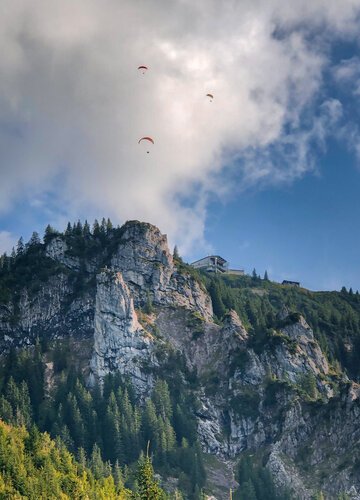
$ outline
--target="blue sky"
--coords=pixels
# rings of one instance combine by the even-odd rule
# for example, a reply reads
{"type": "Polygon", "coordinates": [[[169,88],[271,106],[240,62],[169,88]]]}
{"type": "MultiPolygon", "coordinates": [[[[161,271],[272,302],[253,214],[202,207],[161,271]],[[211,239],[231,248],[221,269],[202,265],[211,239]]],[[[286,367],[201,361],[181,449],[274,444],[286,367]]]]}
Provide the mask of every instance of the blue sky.
{"type": "Polygon", "coordinates": [[[360,237],[359,227],[360,213],[359,191],[360,183],[360,171],[352,155],[335,145],[329,145],[329,150],[319,161],[319,172],[311,174],[285,188],[272,188],[245,194],[225,204],[213,203],[209,212],[206,235],[218,253],[227,258],[232,267],[243,269],[250,274],[254,267],[261,276],[268,270],[269,276],[273,281],[281,281],[285,279],[300,281],[304,287],[314,290],[330,290],[339,289],[343,286],[360,290],[360,272],[359,259],[360,237]]]}
{"type": "Polygon", "coordinates": [[[251,273],[254,267],[262,276],[266,268],[272,280],[293,279],[314,290],[360,287],[359,245],[360,107],[360,6],[357,0],[332,1],[270,0],[227,2],[219,10],[217,0],[174,0],[170,5],[164,0],[139,1],[95,0],[36,0],[30,8],[26,0],[5,0],[1,21],[0,70],[0,252],[10,250],[21,234],[27,240],[35,229],[41,234],[48,223],[61,230],[71,221],[108,217],[120,224],[129,219],[149,220],[169,236],[170,247],[176,243],[188,262],[214,251],[228,259],[231,265],[251,273]],[[137,143],[141,136],[151,136],[156,141],[149,154],[137,143]],[[142,63],[150,67],[146,75],[136,69],[142,63]],[[214,94],[212,103],[205,95],[214,94]]]}

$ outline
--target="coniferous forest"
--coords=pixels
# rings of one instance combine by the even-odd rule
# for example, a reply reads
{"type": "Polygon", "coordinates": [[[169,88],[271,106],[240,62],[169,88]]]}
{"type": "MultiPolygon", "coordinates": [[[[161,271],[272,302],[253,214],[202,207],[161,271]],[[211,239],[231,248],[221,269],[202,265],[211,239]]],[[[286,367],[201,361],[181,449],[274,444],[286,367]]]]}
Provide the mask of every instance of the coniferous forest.
{"type": "MultiPolygon", "coordinates": [[[[66,339],[54,340],[40,334],[35,345],[25,349],[11,348],[2,358],[0,369],[0,427],[0,498],[160,498],[173,495],[196,500],[206,494],[206,475],[203,455],[198,437],[195,413],[199,405],[196,394],[200,384],[196,371],[189,371],[180,353],[163,344],[157,351],[159,364],[151,368],[155,381],[152,391],[145,400],[138,397],[129,379],[117,373],[107,375],[102,384],[88,385],[86,373],[72,362],[71,346],[66,339]],[[50,383],[46,373],[49,362],[54,369],[50,383]],[[176,491],[167,486],[172,477],[177,479],[176,491]],[[163,490],[157,483],[154,473],[159,474],[163,482],[163,490]],[[150,442],[150,458],[145,455],[150,442]]],[[[178,271],[192,276],[211,296],[215,322],[221,326],[231,310],[235,310],[249,334],[249,344],[257,354],[277,344],[273,331],[284,326],[277,313],[284,307],[292,312],[285,322],[296,321],[301,313],[312,328],[316,339],[334,370],[345,373],[353,380],[360,381],[360,293],[343,288],[340,292],[313,292],[300,288],[289,288],[270,281],[267,271],[262,279],[254,270],[251,276],[215,276],[190,268],[175,251],[174,260],[178,271]]],[[[0,306],[13,298],[15,305],[12,321],[17,322],[16,301],[22,288],[26,288],[30,297],[34,296],[46,280],[60,272],[66,272],[74,282],[76,293],[80,296],[94,284],[85,267],[85,260],[101,255],[101,266],[107,265],[112,252],[121,238],[123,229],[113,227],[112,223],[104,219],[100,225],[96,220],[91,229],[88,223],[69,224],[64,233],[59,233],[48,226],[42,241],[36,232],[26,245],[21,238],[11,256],[2,255],[0,259],[0,306]],[[45,245],[58,236],[68,245],[69,255],[80,259],[80,270],[75,273],[45,255],[45,245]]],[[[234,500],[284,500],[293,498],[287,490],[277,490],[270,474],[260,461],[247,455],[239,459],[234,475],[240,485],[234,493],[234,500]]],[[[151,314],[154,309],[149,295],[138,315],[151,314]]],[[[308,394],[315,392],[314,380],[303,380],[308,394]]]]}

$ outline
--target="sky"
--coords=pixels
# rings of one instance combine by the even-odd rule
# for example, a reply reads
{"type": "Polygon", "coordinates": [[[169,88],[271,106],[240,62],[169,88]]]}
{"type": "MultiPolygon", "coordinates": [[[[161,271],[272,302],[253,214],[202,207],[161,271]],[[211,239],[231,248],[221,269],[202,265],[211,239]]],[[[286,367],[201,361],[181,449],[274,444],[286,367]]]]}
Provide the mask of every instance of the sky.
{"type": "Polygon", "coordinates": [[[216,0],[61,0],[0,0],[0,253],[11,250],[21,234],[26,241],[34,230],[42,234],[47,223],[62,231],[70,221],[109,217],[117,225],[133,218],[153,223],[168,235],[170,247],[176,244],[185,260],[191,261],[210,253],[221,254],[232,266],[263,274],[266,268],[271,280],[295,279],[311,290],[360,289],[359,247],[360,185],[360,4],[358,0],[229,0],[220,3],[216,0]],[[137,144],[142,136],[152,136],[154,144],[137,144]],[[150,68],[144,73],[137,69],[141,64],[150,68]]]}

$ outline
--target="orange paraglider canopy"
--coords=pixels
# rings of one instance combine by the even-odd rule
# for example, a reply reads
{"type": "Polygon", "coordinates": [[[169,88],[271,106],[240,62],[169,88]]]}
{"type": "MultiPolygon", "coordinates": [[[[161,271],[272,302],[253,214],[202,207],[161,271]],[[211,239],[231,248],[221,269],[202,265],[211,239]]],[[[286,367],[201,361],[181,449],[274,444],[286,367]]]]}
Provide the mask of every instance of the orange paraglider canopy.
{"type": "Polygon", "coordinates": [[[212,98],[213,100],[214,96],[212,94],[208,93],[207,95],[206,93],[206,96],[212,98]]]}
{"type": "Polygon", "coordinates": [[[141,137],[143,138],[139,139],[138,143],[139,143],[143,140],[147,140],[154,144],[154,140],[150,137],[141,137]]]}

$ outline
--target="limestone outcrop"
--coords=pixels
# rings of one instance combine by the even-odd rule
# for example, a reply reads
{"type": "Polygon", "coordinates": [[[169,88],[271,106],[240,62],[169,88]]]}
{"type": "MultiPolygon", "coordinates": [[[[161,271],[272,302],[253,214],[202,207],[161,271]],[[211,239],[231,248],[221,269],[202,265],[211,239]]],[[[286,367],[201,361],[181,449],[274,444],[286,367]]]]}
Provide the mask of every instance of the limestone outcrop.
{"type": "Polygon", "coordinates": [[[120,272],[107,271],[98,274],[97,279],[97,287],[94,322],[94,350],[90,365],[92,381],[96,378],[102,380],[107,373],[119,372],[130,376],[139,393],[143,393],[151,387],[152,378],[142,372],[141,367],[142,360],[151,361],[151,355],[154,348],[153,338],[142,327],[138,321],[129,289],[120,272]]]}
{"type": "Polygon", "coordinates": [[[13,347],[33,346],[39,337],[54,340],[71,338],[86,342],[90,351],[87,369],[90,383],[103,380],[107,374],[117,372],[129,376],[138,395],[144,400],[149,393],[155,378],[161,369],[161,361],[157,354],[160,349],[176,352],[192,376],[192,388],[196,402],[193,410],[197,418],[199,439],[205,452],[213,454],[227,463],[235,460],[245,449],[264,453],[264,459],[276,482],[296,490],[302,499],[311,499],[313,491],[307,467],[314,468],[319,476],[323,470],[322,486],[332,500],[341,490],[354,499],[360,498],[360,481],[358,452],[360,407],[360,388],[343,374],[334,372],[305,319],[285,308],[279,312],[274,329],[267,331],[263,345],[256,344],[252,332],[246,330],[236,311],[230,311],[221,323],[214,320],[211,299],[204,286],[195,279],[193,273],[170,254],[166,237],[154,225],[130,221],[113,233],[107,247],[99,243],[83,253],[71,247],[71,240],[64,235],[56,235],[42,247],[49,275],[18,288],[0,303],[0,354],[5,354],[13,347]],[[143,306],[151,302],[151,315],[143,306]]]}
{"type": "Polygon", "coordinates": [[[130,221],[123,226],[124,231],[120,242],[111,260],[111,268],[121,272],[132,293],[135,306],[139,307],[145,303],[149,294],[154,305],[170,305],[195,310],[206,319],[211,321],[213,314],[211,301],[209,296],[191,276],[178,272],[168,248],[166,235],[162,235],[154,225],[130,221]]]}

